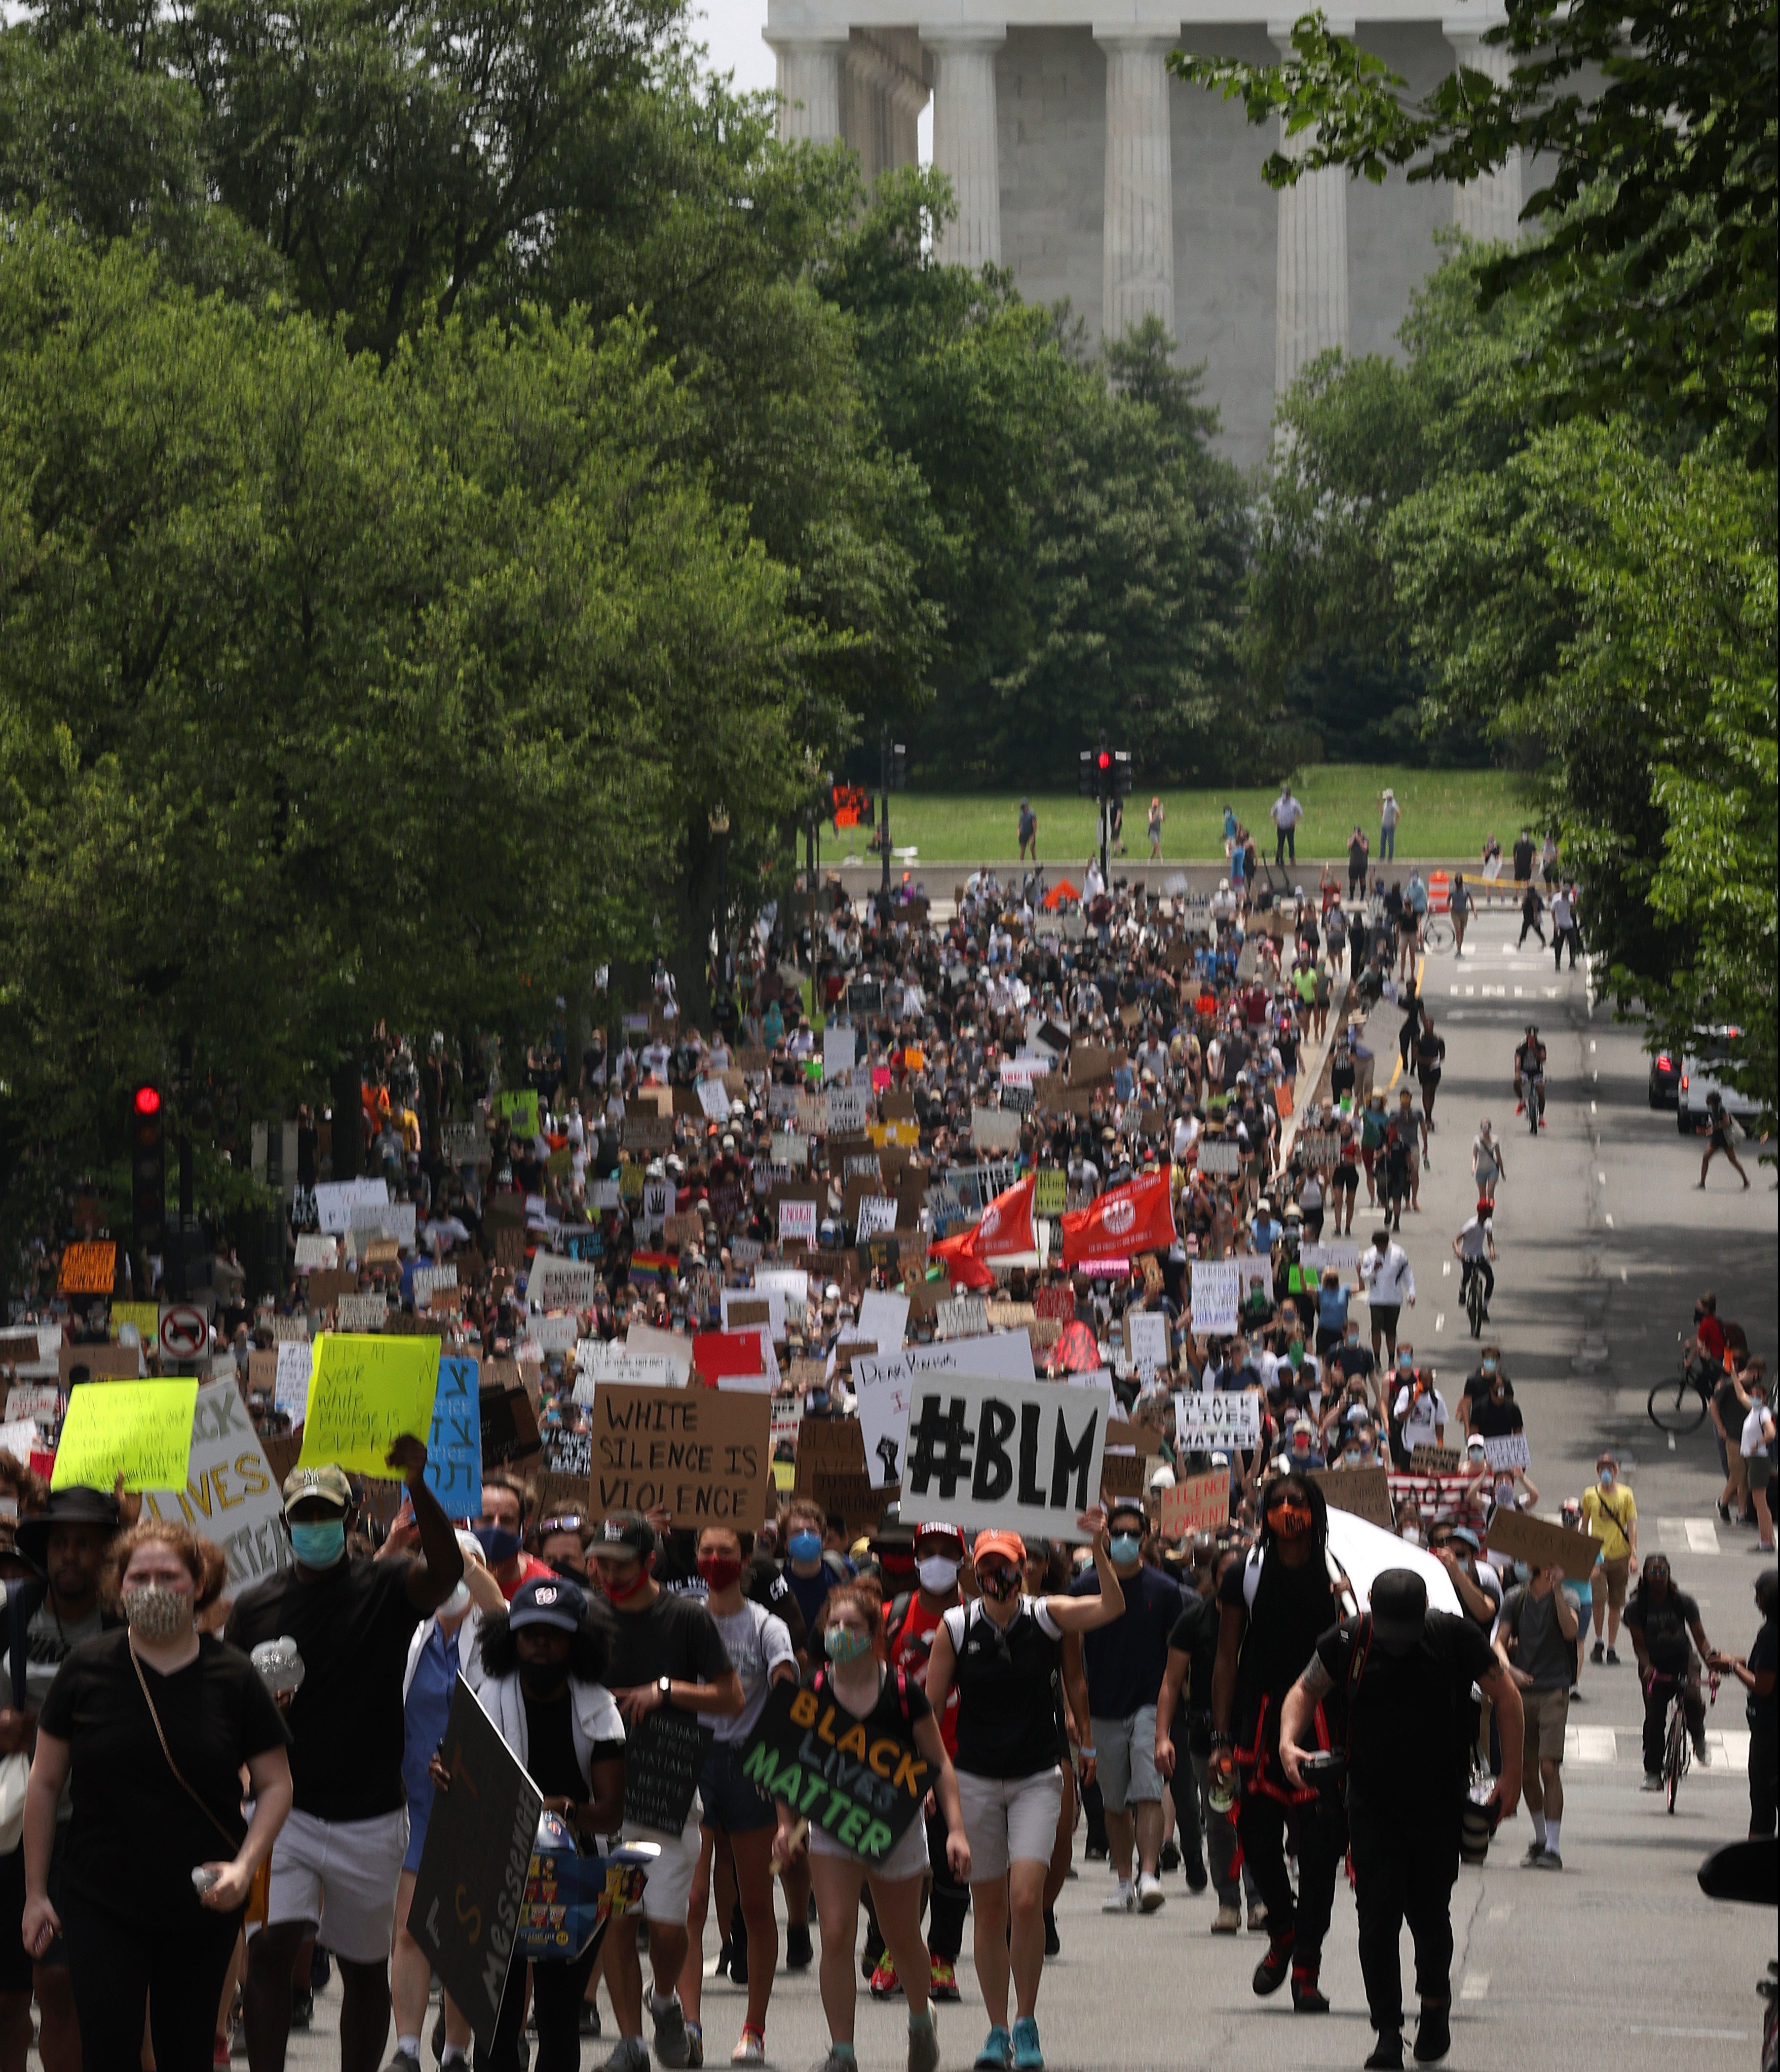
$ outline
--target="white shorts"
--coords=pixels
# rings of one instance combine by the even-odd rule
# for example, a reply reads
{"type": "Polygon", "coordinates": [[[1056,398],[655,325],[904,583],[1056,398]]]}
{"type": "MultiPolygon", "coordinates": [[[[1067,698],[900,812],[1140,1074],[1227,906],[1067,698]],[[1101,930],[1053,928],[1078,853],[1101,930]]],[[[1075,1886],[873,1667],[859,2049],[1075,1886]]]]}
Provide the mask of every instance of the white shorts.
{"type": "Polygon", "coordinates": [[[1160,1802],[1163,1786],[1153,1758],[1157,1707],[1143,1707],[1128,1718],[1115,1720],[1091,1717],[1091,1726],[1096,1752],[1096,1774],[1106,1811],[1122,1813],[1128,1805],[1160,1802]]]}
{"type": "Polygon", "coordinates": [[[972,1852],[972,1883],[1005,1877],[1013,1860],[1050,1863],[1055,1848],[1063,1802],[1063,1782],[1060,1767],[1016,1779],[997,1779],[960,1770],[956,1772],[964,1830],[972,1852]]]}
{"type": "Polygon", "coordinates": [[[384,1815],[352,1822],[329,1822],[293,1809],[275,1840],[271,1860],[268,1926],[296,1922],[314,1922],[320,1941],[349,1963],[387,1963],[393,1949],[397,1882],[409,1840],[409,1817],[406,1807],[384,1815]]]}
{"type": "MultiPolygon", "coordinates": [[[[930,1866],[925,1818],[919,1811],[886,1857],[875,1865],[865,1866],[869,1875],[890,1881],[899,1881],[925,1874],[930,1866]]],[[[847,1857],[860,1861],[856,1854],[824,1832],[812,1825],[808,1838],[811,1855],[847,1857]]]]}
{"type": "Polygon", "coordinates": [[[622,1840],[627,1843],[655,1842],[661,1852],[647,1873],[642,1910],[647,1921],[684,1926],[686,1923],[690,1893],[701,1855],[702,1803],[695,1791],[686,1827],[678,1836],[627,1821],[622,1830],[622,1840]]]}

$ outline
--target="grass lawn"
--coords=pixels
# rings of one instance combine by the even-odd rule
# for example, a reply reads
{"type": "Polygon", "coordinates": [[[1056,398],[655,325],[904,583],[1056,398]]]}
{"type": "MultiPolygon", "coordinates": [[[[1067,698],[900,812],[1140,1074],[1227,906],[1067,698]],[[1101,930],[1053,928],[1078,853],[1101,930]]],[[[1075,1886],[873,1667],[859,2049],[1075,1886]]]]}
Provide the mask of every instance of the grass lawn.
{"type": "MultiPolygon", "coordinates": [[[[1379,845],[1378,799],[1387,784],[1395,791],[1401,811],[1396,841],[1399,857],[1457,860],[1480,857],[1485,834],[1492,832],[1507,850],[1525,812],[1517,778],[1500,771],[1426,771],[1392,767],[1322,765],[1294,773],[1293,788],[1305,809],[1297,833],[1300,861],[1344,858],[1348,835],[1356,823],[1366,828],[1375,856],[1379,845]]],[[[1016,858],[1018,796],[908,794],[894,795],[890,806],[893,845],[917,847],[921,865],[997,862],[1016,858]]],[[[1162,855],[1165,861],[1209,861],[1223,857],[1223,807],[1227,802],[1270,857],[1274,844],[1270,809],[1278,787],[1264,790],[1165,791],[1162,855]]],[[[1031,795],[1038,820],[1038,854],[1047,864],[1077,865],[1086,859],[1096,841],[1096,803],[1070,793],[1031,795]]],[[[1141,787],[1125,803],[1125,847],[1132,859],[1148,859],[1146,817],[1150,791],[1141,787]]],[[[824,861],[839,861],[849,846],[865,861],[867,831],[824,833],[824,861]]]]}

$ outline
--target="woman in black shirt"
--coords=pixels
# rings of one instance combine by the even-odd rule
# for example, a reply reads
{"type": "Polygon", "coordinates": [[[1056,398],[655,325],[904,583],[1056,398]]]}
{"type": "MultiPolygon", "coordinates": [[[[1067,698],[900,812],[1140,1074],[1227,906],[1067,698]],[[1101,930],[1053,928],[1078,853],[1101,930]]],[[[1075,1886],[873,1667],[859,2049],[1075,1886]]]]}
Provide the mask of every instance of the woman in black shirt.
{"type": "Polygon", "coordinates": [[[62,1663],[43,1707],[26,1804],[24,1945],[35,1956],[60,1932],[67,1944],[85,2066],[94,2072],[139,2063],[146,2012],[158,2072],[208,2072],[220,1993],[251,1885],[290,1807],[293,1789],[286,1749],[290,1736],[275,1703],[245,1655],[192,1623],[208,1550],[183,1525],[149,1520],[123,1536],[113,1552],[109,1595],[120,1599],[127,1625],[78,1644],[62,1663]],[[54,1899],[47,1880],[59,1800],[72,1772],[72,1812],[54,1899]],[[246,1766],[254,1810],[251,1825],[241,1817],[240,1770],[246,1766]]]}

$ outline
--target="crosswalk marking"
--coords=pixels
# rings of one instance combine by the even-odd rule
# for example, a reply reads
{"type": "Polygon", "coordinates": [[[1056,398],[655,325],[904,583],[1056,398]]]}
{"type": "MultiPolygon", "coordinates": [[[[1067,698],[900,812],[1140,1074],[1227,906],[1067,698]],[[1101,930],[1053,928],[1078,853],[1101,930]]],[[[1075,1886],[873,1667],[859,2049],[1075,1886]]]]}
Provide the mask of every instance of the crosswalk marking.
{"type": "Polygon", "coordinates": [[[1490,1981],[1490,1973],[1468,1972],[1461,1988],[1460,1997],[1462,2001],[1476,2001],[1486,1997],[1490,1981]]]}
{"type": "Polygon", "coordinates": [[[1716,1557],[1721,1552],[1715,1523],[1710,1519],[1666,1516],[1658,1519],[1658,1530],[1663,1552],[1670,1553],[1683,1552],[1716,1557]]]}
{"type": "MultiPolygon", "coordinates": [[[[1642,1764],[1642,1737],[1637,1729],[1571,1725],[1565,1729],[1565,1761],[1574,1764],[1601,1766],[1622,1762],[1642,1764]]],[[[1704,1774],[1741,1778],[1747,1772],[1751,1735],[1747,1729],[1708,1729],[1704,1737],[1712,1760],[1704,1774]]]]}

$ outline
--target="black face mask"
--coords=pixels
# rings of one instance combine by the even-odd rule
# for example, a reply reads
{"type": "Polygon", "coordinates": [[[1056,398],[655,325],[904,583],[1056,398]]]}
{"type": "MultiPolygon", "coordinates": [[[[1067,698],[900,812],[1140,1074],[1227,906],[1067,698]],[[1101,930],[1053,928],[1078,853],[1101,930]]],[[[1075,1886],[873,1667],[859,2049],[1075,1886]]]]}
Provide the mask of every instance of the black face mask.
{"type": "Polygon", "coordinates": [[[520,1681],[527,1694],[535,1698],[545,1697],[552,1694],[566,1682],[566,1663],[551,1663],[521,1661],[519,1666],[520,1681]]]}

